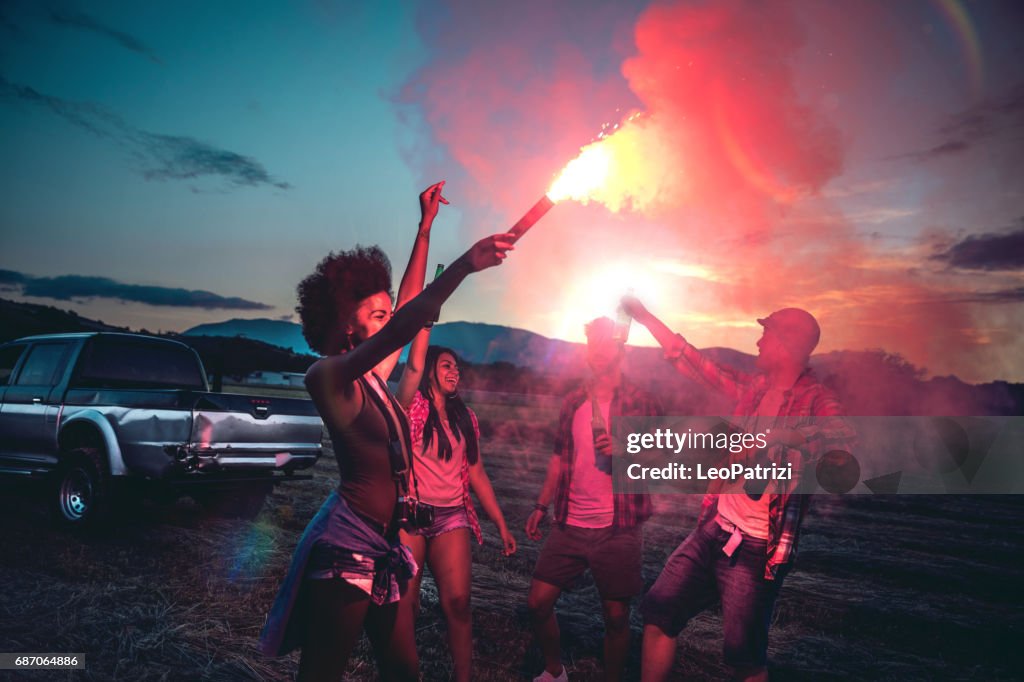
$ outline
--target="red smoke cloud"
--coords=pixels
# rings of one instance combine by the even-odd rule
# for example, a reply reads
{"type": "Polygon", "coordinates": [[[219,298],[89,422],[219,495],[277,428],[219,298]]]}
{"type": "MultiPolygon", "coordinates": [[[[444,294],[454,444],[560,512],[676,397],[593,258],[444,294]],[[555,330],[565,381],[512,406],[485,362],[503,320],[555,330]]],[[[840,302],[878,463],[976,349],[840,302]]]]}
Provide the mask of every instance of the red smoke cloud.
{"type": "Polygon", "coordinates": [[[444,15],[424,12],[420,30],[438,56],[411,78],[403,93],[449,158],[416,157],[426,178],[451,177],[453,162],[466,176],[448,187],[469,199],[468,228],[475,236],[510,224],[547,189],[554,175],[603,129],[621,164],[611,196],[600,196],[616,213],[599,206],[561,203],[524,239],[495,282],[481,284],[477,296],[457,302],[454,317],[479,319],[481,299],[492,301],[489,319],[575,340],[582,338],[581,323],[614,307],[616,296],[632,285],[659,315],[699,345],[725,345],[750,352],[760,330],[753,319],[790,304],[807,308],[819,317],[824,330],[822,350],[885,347],[933,370],[970,372],[970,364],[957,359],[979,342],[962,308],[942,303],[944,293],[889,262],[880,262],[821,190],[842,173],[849,136],[863,132],[839,127],[831,116],[834,100],[813,90],[813,83],[828,81],[828,92],[858,91],[870,83],[864,70],[901,57],[880,7],[844,4],[844,18],[827,8],[796,10],[789,4],[730,2],[703,5],[657,4],[636,17],[614,5],[592,12],[590,3],[545,4],[534,7],[453,3],[444,15]],[[808,59],[808,45],[822,43],[822,32],[847,50],[837,58],[808,59]],[[878,45],[866,59],[853,51],[854,31],[875,32],[878,45]]]}

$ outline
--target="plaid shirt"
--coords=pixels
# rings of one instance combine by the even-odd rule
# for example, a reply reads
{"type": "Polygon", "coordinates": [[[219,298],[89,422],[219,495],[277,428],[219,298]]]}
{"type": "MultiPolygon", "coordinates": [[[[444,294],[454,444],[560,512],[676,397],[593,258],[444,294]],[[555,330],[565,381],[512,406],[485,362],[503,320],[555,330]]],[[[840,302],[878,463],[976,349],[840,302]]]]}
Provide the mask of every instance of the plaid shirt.
{"type": "MultiPolygon", "coordinates": [[[[851,451],[856,434],[843,417],[844,411],[833,392],[822,386],[811,369],[805,369],[792,388],[783,394],[783,403],[771,426],[796,429],[807,441],[797,449],[774,445],[767,453],[770,460],[781,466],[792,465],[793,481],[776,481],[778,492],[769,496],[769,522],[765,579],[774,580],[779,567],[791,563],[795,558],[800,525],[809,505],[811,496],[791,492],[799,485],[800,475],[807,465],[815,463],[823,454],[835,449],[851,451]]],[[[666,350],[666,357],[683,373],[708,387],[736,400],[733,416],[743,417],[739,425],[748,431],[756,427],[758,406],[769,387],[767,376],[763,373],[749,374],[715,363],[678,335],[676,343],[666,350]]],[[[719,480],[712,482],[703,501],[698,526],[717,514],[718,492],[725,482],[719,480]]]]}
{"type": "MultiPolygon", "coordinates": [[[[554,499],[554,521],[562,525],[568,519],[569,493],[575,459],[575,451],[572,429],[575,413],[590,397],[587,386],[582,386],[568,395],[563,403],[559,418],[559,425],[555,440],[554,455],[560,457],[560,473],[554,499]]],[[[616,487],[627,492],[613,494],[613,526],[620,528],[633,527],[646,521],[653,514],[650,497],[642,486],[642,482],[635,482],[625,476],[615,478],[616,487]]],[[[648,393],[627,382],[623,381],[614,391],[610,409],[610,422],[613,436],[618,436],[615,418],[623,416],[661,416],[665,413],[659,403],[648,393]]]]}

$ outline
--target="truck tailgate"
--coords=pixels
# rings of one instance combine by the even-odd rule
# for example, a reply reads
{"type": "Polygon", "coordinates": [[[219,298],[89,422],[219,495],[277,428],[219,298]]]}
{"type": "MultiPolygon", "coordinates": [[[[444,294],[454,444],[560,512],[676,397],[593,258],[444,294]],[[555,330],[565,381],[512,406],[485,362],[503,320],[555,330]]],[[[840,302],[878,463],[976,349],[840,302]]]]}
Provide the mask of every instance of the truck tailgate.
{"type": "Polygon", "coordinates": [[[321,452],[322,422],[311,400],[237,394],[203,393],[198,396],[193,411],[193,421],[189,449],[198,469],[277,470],[289,471],[306,468],[313,465],[321,452]]]}

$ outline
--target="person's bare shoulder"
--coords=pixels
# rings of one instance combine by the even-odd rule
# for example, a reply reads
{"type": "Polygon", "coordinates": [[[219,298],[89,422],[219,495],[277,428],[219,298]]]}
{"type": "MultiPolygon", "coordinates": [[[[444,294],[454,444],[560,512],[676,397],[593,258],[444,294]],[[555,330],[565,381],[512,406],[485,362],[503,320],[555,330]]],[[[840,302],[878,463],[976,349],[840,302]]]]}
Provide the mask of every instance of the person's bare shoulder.
{"type": "Polygon", "coordinates": [[[331,377],[337,377],[339,373],[338,361],[342,359],[337,356],[322,358],[313,363],[307,371],[304,382],[308,391],[323,419],[330,427],[347,426],[355,416],[361,404],[355,381],[333,381],[331,377]]]}
{"type": "Polygon", "coordinates": [[[322,357],[314,362],[307,370],[305,374],[304,381],[307,390],[312,391],[321,385],[325,372],[325,363],[328,358],[322,357]]]}

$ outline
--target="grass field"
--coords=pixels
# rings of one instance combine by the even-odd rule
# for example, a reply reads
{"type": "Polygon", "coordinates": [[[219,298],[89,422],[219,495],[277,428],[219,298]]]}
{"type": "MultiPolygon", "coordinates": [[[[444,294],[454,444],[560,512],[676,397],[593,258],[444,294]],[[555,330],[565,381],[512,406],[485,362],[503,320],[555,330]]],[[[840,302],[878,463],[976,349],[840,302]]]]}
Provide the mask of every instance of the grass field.
{"type": "MultiPolygon", "coordinates": [[[[298,655],[268,661],[255,654],[256,638],[302,529],[336,483],[337,468],[329,453],[315,467],[313,480],[279,487],[256,522],[212,518],[187,499],[169,508],[148,504],[134,510],[113,532],[83,539],[51,529],[33,488],[3,487],[0,504],[5,521],[1,535],[0,652],[85,652],[88,667],[85,672],[6,673],[6,679],[137,680],[289,680],[295,676],[298,655]]],[[[1020,679],[1024,625],[1024,500],[1018,497],[874,497],[817,498],[804,525],[800,559],[780,595],[771,636],[770,669],[775,680],[851,679],[1020,679]]],[[[555,415],[552,406],[507,407],[476,404],[485,436],[484,457],[498,497],[521,546],[516,556],[502,557],[494,527],[484,520],[485,546],[475,547],[473,589],[476,679],[529,680],[541,667],[527,627],[525,596],[540,545],[527,540],[521,529],[536,497],[547,461],[555,415]]],[[[598,597],[591,581],[562,597],[557,608],[563,635],[564,659],[573,680],[599,679],[602,629],[598,597]]],[[[647,526],[643,578],[652,583],[669,553],[694,525],[699,498],[657,497],[658,514],[647,526]]],[[[724,679],[720,615],[712,609],[693,621],[680,637],[678,678],[699,680],[724,679]]],[[[424,582],[424,607],[417,631],[424,680],[445,680],[451,675],[437,593],[428,575],[424,582]]],[[[364,642],[350,666],[349,679],[375,680],[374,668],[364,642]]],[[[630,676],[637,678],[640,620],[634,612],[630,676]]]]}

